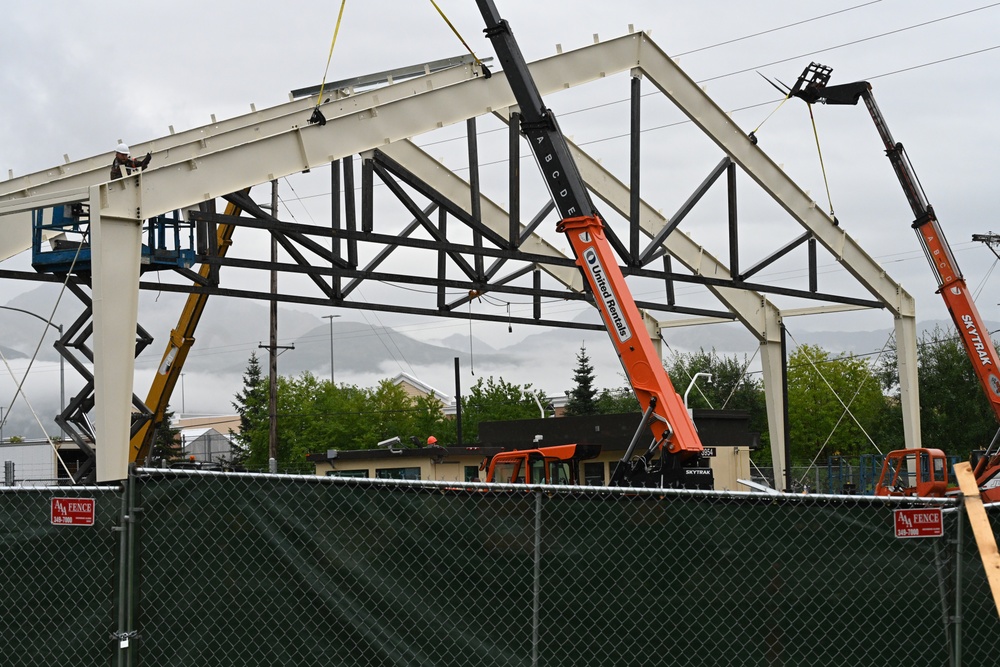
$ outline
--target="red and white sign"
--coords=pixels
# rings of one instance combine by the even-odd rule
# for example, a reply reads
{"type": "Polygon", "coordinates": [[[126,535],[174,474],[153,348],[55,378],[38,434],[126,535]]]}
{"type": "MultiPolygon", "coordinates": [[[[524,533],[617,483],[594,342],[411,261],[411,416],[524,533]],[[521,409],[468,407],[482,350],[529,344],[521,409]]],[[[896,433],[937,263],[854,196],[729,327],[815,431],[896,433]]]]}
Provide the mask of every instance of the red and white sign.
{"type": "Polygon", "coordinates": [[[941,508],[907,508],[907,509],[894,509],[895,537],[900,538],[939,537],[943,535],[943,517],[941,508]]]}
{"type": "Polygon", "coordinates": [[[96,507],[95,499],[89,498],[51,498],[51,524],[56,525],[79,526],[91,526],[95,524],[96,507]]]}

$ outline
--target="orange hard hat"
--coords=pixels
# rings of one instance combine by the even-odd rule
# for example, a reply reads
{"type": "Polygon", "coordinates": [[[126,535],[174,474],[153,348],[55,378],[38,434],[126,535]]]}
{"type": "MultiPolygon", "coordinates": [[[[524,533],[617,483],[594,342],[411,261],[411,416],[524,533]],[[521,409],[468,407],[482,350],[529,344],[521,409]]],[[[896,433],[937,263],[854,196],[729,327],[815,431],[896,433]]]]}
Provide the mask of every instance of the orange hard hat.
{"type": "Polygon", "coordinates": [[[437,443],[437,438],[433,436],[429,436],[427,440],[427,444],[432,445],[437,443]]]}

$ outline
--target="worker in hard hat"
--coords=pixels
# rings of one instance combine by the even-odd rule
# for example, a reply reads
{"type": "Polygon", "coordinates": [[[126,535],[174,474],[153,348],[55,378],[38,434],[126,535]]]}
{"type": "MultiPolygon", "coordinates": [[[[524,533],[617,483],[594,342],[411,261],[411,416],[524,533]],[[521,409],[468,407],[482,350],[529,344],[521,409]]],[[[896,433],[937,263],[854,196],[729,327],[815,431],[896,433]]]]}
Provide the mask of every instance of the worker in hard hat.
{"type": "Polygon", "coordinates": [[[147,153],[142,159],[131,159],[129,147],[123,143],[119,143],[115,150],[115,156],[111,168],[111,181],[120,178],[123,176],[121,168],[125,167],[127,175],[131,174],[133,170],[142,170],[146,168],[151,160],[151,153],[147,153]]]}

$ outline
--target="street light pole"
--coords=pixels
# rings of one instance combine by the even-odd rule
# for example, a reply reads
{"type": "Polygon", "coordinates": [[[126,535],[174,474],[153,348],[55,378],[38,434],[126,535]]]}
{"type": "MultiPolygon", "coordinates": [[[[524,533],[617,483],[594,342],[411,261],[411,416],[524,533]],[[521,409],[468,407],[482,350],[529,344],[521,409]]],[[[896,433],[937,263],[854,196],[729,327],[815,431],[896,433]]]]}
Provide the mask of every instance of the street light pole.
{"type": "MultiPolygon", "coordinates": [[[[31,311],[9,306],[0,306],[0,309],[4,309],[24,313],[42,321],[48,326],[54,328],[58,331],[60,340],[62,339],[63,333],[63,326],[60,324],[55,324],[41,316],[31,311]]],[[[65,374],[64,357],[60,351],[60,417],[65,410],[65,374]]],[[[60,435],[62,438],[65,434],[61,424],[60,423],[60,435]]]]}
{"type": "Polygon", "coordinates": [[[706,377],[710,385],[712,381],[712,374],[707,372],[698,372],[692,377],[691,381],[684,394],[683,400],[685,408],[689,410],[688,405],[688,396],[691,390],[695,385],[699,377],[706,377]]]}
{"type": "Polygon", "coordinates": [[[341,317],[339,314],[335,314],[333,315],[326,315],[321,317],[329,320],[330,334],[330,350],[331,372],[331,384],[335,385],[335,375],[334,352],[334,340],[333,319],[341,317]]]}

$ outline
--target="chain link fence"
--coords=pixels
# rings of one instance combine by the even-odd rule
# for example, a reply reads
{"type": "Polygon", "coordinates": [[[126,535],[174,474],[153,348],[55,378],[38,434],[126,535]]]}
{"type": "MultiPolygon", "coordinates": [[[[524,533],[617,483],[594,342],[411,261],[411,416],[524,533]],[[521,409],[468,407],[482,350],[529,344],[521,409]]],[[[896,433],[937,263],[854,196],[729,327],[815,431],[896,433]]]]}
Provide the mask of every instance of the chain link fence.
{"type": "Polygon", "coordinates": [[[117,603],[116,588],[120,560],[118,527],[122,508],[122,495],[118,487],[59,487],[35,488],[25,487],[0,487],[0,665],[108,665],[113,654],[109,634],[115,627],[117,603]],[[52,523],[62,520],[77,501],[90,507],[91,522],[86,521],[87,513],[82,510],[73,514],[82,518],[78,525],[52,523]]]}
{"type": "MultiPolygon", "coordinates": [[[[887,659],[897,664],[965,666],[994,664],[1000,648],[1000,625],[970,529],[957,500],[940,500],[945,530],[941,538],[899,539],[893,531],[893,510],[910,504],[865,496],[763,495],[552,487],[497,489],[479,485],[142,469],[123,490],[14,489],[0,493],[3,543],[0,565],[8,575],[0,594],[4,665],[518,665],[864,665],[887,659]],[[51,524],[51,497],[73,495],[96,499],[96,524],[90,527],[51,524]]],[[[990,510],[995,532],[1000,512],[990,510]]]]}

